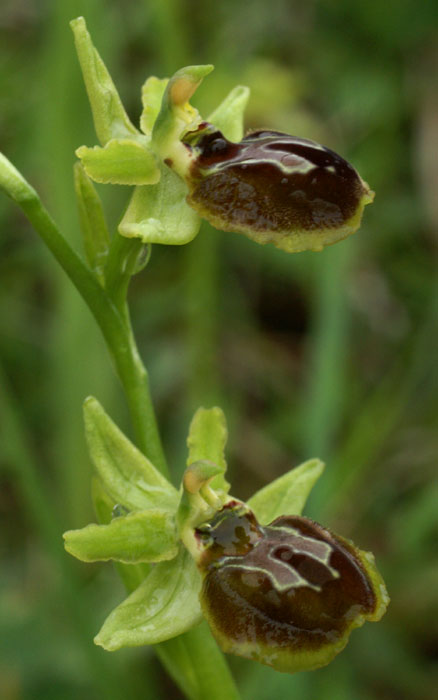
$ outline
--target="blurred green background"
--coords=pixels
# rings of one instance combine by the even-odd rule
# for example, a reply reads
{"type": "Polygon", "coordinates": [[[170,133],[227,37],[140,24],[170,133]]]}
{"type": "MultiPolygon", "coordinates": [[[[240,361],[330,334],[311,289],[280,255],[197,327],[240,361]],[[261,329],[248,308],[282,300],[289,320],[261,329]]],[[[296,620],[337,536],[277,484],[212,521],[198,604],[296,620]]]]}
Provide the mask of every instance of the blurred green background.
{"type": "MultiPolygon", "coordinates": [[[[148,75],[168,76],[184,64],[213,62],[217,68],[200,89],[195,102],[205,116],[237,82],[251,87],[246,127],[276,128],[323,142],[349,159],[376,192],[375,204],[367,208],[359,234],[321,253],[287,254],[205,226],[194,243],[178,248],[155,246],[148,268],[133,280],[130,295],[134,327],[148,368],[166,448],[176,480],[184,469],[186,428],[196,406],[219,403],[227,412],[230,434],[228,457],[235,496],[244,497],[304,459],[319,455],[328,465],[309,502],[306,513],[374,552],[393,601],[383,621],[353,633],[349,647],[326,669],[290,677],[233,657],[230,661],[244,700],[428,700],[436,697],[438,633],[437,484],[436,318],[437,314],[436,255],[438,220],[438,96],[436,90],[438,47],[438,5],[427,0],[296,1],[102,0],[2,0],[0,7],[0,148],[36,187],[73,246],[80,248],[71,174],[75,147],[96,142],[68,21],[83,13],[96,43],[113,76],[133,120],[139,117],[141,84],[148,75]]],[[[85,451],[80,407],[86,395],[95,394],[121,426],[130,432],[126,406],[101,338],[85,306],[18,210],[0,195],[0,557],[0,697],[6,700],[182,698],[149,649],[124,650],[111,655],[93,646],[92,638],[108,612],[125,594],[111,565],[80,565],[62,552],[61,532],[93,520],[89,491],[91,467],[85,451]]],[[[100,188],[113,231],[129,195],[128,188],[100,188]]]]}

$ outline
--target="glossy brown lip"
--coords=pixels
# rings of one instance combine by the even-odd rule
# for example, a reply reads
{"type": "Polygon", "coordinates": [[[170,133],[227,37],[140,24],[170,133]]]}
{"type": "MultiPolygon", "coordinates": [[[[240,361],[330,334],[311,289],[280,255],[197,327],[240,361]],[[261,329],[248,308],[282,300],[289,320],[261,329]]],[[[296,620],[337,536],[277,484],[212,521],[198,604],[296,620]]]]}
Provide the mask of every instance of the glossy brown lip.
{"type": "Polygon", "coordinates": [[[220,511],[211,525],[205,551],[200,560],[200,567],[204,574],[201,602],[204,612],[220,642],[226,649],[242,654],[257,658],[258,648],[261,661],[288,653],[324,654],[326,649],[333,648],[332,656],[342,648],[357,620],[373,619],[378,605],[377,595],[362,559],[353,545],[309,519],[298,516],[283,516],[262,528],[252,513],[230,506],[220,511]]]}
{"type": "Polygon", "coordinates": [[[192,147],[196,156],[189,175],[189,203],[203,216],[225,230],[252,230],[261,232],[310,231],[327,230],[340,228],[353,217],[358,208],[365,190],[362,181],[354,168],[339,155],[325,147],[310,141],[278,132],[256,132],[247,136],[238,144],[231,143],[217,130],[207,129],[205,134],[201,128],[198,141],[191,135],[192,147]]]}

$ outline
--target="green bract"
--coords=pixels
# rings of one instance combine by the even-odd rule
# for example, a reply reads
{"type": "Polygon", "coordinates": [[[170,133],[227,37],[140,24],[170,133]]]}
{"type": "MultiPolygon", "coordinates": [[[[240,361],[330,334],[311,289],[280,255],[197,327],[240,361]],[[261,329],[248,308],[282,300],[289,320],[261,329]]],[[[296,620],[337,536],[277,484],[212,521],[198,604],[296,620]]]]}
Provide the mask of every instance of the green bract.
{"type": "Polygon", "coordinates": [[[96,274],[100,282],[104,283],[104,269],[108,257],[110,242],[110,236],[106,224],[102,205],[99,197],[92,183],[79,161],[74,168],[74,179],[76,196],[78,204],[80,222],[83,241],[87,260],[91,268],[96,274]]]}

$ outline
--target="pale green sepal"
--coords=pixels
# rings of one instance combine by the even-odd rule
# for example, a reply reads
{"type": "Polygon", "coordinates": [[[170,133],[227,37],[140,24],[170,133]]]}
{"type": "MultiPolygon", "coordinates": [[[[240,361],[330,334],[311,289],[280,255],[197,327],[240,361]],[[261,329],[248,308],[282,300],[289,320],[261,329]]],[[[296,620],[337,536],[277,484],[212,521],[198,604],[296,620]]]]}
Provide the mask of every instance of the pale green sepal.
{"type": "Polygon", "coordinates": [[[131,139],[111,139],[103,148],[98,146],[91,148],[82,146],[76,150],[76,154],[81,160],[83,166],[89,177],[97,182],[105,184],[136,185],[145,185],[156,184],[160,178],[160,172],[155,154],[145,145],[131,139]]]}
{"type": "Polygon", "coordinates": [[[131,122],[124,108],[118,93],[105,65],[93,44],[90,35],[87,30],[85,21],[82,16],[69,22],[74,34],[76,48],[92,111],[95,128],[98,138],[103,145],[113,138],[125,138],[139,135],[138,131],[131,122]]]}
{"type": "Polygon", "coordinates": [[[85,429],[90,455],[105,488],[112,499],[132,510],[147,510],[153,508],[167,509],[174,512],[177,508],[179,499],[177,491],[170,483],[136,447],[127,438],[112,421],[95,398],[89,397],[84,404],[84,411],[85,429]]]}
{"type": "Polygon", "coordinates": [[[135,512],[124,516],[116,517],[107,525],[101,525],[91,524],[81,529],[68,531],[63,535],[65,542],[65,549],[79,560],[87,562],[115,560],[128,564],[145,562],[147,563],[168,560],[175,558],[178,552],[177,537],[174,518],[168,511],[156,509],[152,510],[135,512]]]}
{"type": "Polygon", "coordinates": [[[221,489],[228,493],[230,487],[229,483],[225,480],[224,475],[227,467],[224,452],[228,436],[226,421],[224,413],[219,407],[215,407],[208,409],[201,407],[196,411],[190,424],[189,433],[187,440],[187,444],[189,451],[187,465],[189,465],[200,460],[207,460],[212,462],[221,467],[222,472],[213,479],[210,484],[213,489],[221,489]]]}
{"type": "Polygon", "coordinates": [[[122,647],[128,647],[155,644],[184,633],[202,621],[202,615],[198,596],[201,586],[201,577],[191,556],[182,546],[176,559],[155,565],[146,578],[132,594],[110,614],[94,641],[108,651],[114,651],[122,647]]]}
{"type": "MultiPolygon", "coordinates": [[[[101,481],[97,476],[92,476],[91,491],[93,504],[97,519],[100,524],[107,524],[111,522],[114,509],[116,503],[105,490],[101,481]]],[[[133,564],[123,564],[119,562],[113,562],[127,591],[134,591],[150,572],[151,565],[143,563],[133,564]]]]}
{"type": "Polygon", "coordinates": [[[140,127],[144,134],[149,135],[152,133],[153,126],[160,111],[163,95],[169,79],[160,79],[154,76],[152,76],[147,79],[142,88],[142,99],[143,109],[140,121],[140,127]]]}
{"type": "Polygon", "coordinates": [[[266,525],[281,515],[300,515],[312,488],[317,480],[321,475],[325,465],[318,459],[311,459],[276,479],[257,492],[247,501],[247,505],[253,510],[257,518],[262,525],[266,525]]]}
{"type": "Polygon", "coordinates": [[[8,196],[18,203],[20,203],[34,199],[37,200],[38,196],[36,192],[9,160],[0,151],[0,188],[4,189],[8,196]]]}
{"type": "Polygon", "coordinates": [[[182,245],[191,241],[198,233],[201,221],[199,216],[186,202],[187,188],[183,181],[173,172],[167,166],[163,165],[161,178],[159,183],[155,185],[139,187],[135,190],[119,227],[120,234],[129,238],[134,237],[140,238],[144,243],[157,243],[171,245],[182,245]]]}
{"type": "Polygon", "coordinates": [[[227,96],[222,102],[207,119],[207,121],[217,127],[229,141],[239,142],[243,138],[244,130],[243,116],[249,98],[250,92],[249,88],[245,86],[236,86],[227,96]]]}
{"type": "Polygon", "coordinates": [[[77,162],[74,167],[74,178],[75,190],[78,206],[82,237],[86,256],[89,264],[103,284],[104,278],[104,269],[109,250],[110,238],[106,223],[102,204],[99,196],[81,164],[77,162]]]}

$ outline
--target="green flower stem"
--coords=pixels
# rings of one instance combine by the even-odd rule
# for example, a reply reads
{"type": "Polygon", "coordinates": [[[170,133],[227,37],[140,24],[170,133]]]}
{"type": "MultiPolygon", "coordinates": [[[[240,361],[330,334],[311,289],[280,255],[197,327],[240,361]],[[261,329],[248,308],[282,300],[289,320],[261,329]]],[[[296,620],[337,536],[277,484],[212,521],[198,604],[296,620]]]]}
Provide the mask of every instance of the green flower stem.
{"type": "MultiPolygon", "coordinates": [[[[0,167],[4,167],[2,180],[0,172],[0,183],[22,209],[33,226],[85,300],[101,329],[115,362],[118,373],[127,397],[138,445],[161,472],[167,475],[168,471],[159,435],[150,394],[147,373],[138,352],[125,307],[122,312],[61,234],[52,218],[42,204],[36,192],[0,153],[0,167]]],[[[191,700],[236,700],[239,696],[225,659],[215,643],[207,626],[203,625],[158,646],[158,654],[174,679],[191,700]]]]}
{"type": "Polygon", "coordinates": [[[187,633],[156,646],[157,653],[166,669],[190,700],[239,700],[240,696],[238,692],[224,656],[220,651],[210,632],[206,622],[202,622],[199,626],[194,628],[187,633]]]}
{"type": "Polygon", "coordinates": [[[107,262],[105,268],[105,288],[108,294],[113,301],[120,312],[124,315],[126,314],[126,299],[129,283],[134,270],[136,261],[144,245],[141,240],[135,238],[129,239],[117,233],[113,236],[111,243],[107,262]]]}
{"type": "Polygon", "coordinates": [[[22,209],[35,229],[78,290],[89,307],[102,331],[116,366],[118,374],[125,391],[139,448],[143,451],[159,470],[167,476],[168,472],[156,421],[149,388],[148,375],[139,355],[127,316],[119,311],[107,293],[103,290],[93,273],[89,270],[62,235],[35,191],[2,155],[0,165],[6,162],[15,177],[13,181],[5,180],[8,192],[22,209]]]}

